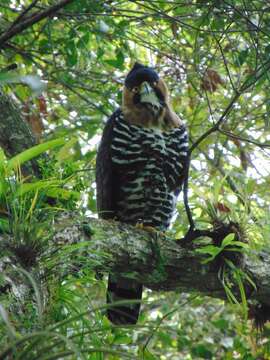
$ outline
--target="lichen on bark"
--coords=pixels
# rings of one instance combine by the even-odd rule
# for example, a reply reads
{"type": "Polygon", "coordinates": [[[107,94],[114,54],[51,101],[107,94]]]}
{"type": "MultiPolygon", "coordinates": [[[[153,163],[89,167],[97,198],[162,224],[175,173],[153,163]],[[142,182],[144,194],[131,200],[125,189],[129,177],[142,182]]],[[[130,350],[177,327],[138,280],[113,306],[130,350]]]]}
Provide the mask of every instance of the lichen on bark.
{"type": "MultiPolygon", "coordinates": [[[[28,124],[24,120],[19,107],[6,93],[5,95],[3,88],[0,87],[0,146],[4,151],[7,157],[9,158],[35,145],[36,145],[36,140],[28,124]]],[[[22,166],[22,170],[27,174],[31,174],[40,177],[40,171],[37,160],[34,159],[22,166]]]]}

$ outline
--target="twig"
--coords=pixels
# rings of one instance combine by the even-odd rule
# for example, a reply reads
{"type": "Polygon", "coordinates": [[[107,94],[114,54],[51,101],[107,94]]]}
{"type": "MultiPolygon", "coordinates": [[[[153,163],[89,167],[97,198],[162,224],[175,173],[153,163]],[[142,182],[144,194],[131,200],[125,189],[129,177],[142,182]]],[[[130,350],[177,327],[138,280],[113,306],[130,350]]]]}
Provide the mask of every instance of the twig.
{"type": "MultiPolygon", "coordinates": [[[[156,16],[167,20],[179,23],[182,27],[204,33],[205,34],[211,34],[215,33],[218,34],[222,34],[225,32],[222,30],[209,30],[191,25],[190,24],[183,21],[180,21],[178,16],[176,17],[170,15],[163,11],[161,11],[148,5],[149,1],[145,2],[145,1],[141,2],[137,0],[133,0],[132,2],[146,9],[154,11],[154,13],[150,15],[152,17],[156,16]]],[[[227,31],[230,33],[240,33],[243,31],[241,30],[236,29],[234,30],[227,31]]],[[[255,31],[256,33],[257,29],[254,28],[249,30],[250,32],[255,31]]]]}
{"type": "Polygon", "coordinates": [[[160,327],[163,321],[171,315],[175,313],[177,311],[179,311],[180,306],[181,308],[197,298],[200,295],[195,295],[190,299],[189,299],[182,304],[179,305],[165,314],[158,322],[158,323],[150,335],[147,339],[144,345],[142,350],[144,354],[144,352],[154,335],[160,327]]]}
{"type": "Polygon", "coordinates": [[[220,43],[220,41],[215,35],[214,33],[213,36],[217,43],[222,57],[225,68],[229,78],[230,83],[234,91],[236,91],[236,88],[233,82],[230,72],[227,62],[227,60],[224,53],[223,49],[220,43]]]}
{"type": "Polygon", "coordinates": [[[232,179],[231,176],[227,175],[223,168],[216,164],[215,165],[213,159],[210,158],[208,154],[201,149],[200,150],[200,151],[204,156],[208,162],[214,166],[226,180],[228,184],[231,189],[236,195],[238,199],[242,204],[242,205],[246,206],[246,204],[243,198],[241,193],[232,179]]]}
{"type": "Polygon", "coordinates": [[[211,134],[216,131],[219,130],[220,125],[223,123],[231,111],[235,103],[238,99],[244,92],[255,84],[270,68],[270,60],[267,60],[261,65],[255,73],[247,77],[243,84],[242,85],[239,90],[236,90],[234,95],[230,102],[219,119],[214,126],[209,129],[202,135],[201,135],[197,141],[195,141],[189,150],[190,155],[194,149],[206,138],[211,134]],[[251,79],[254,78],[253,80],[251,79]]]}
{"type": "Polygon", "coordinates": [[[242,12],[235,6],[231,3],[228,3],[228,2],[224,0],[224,3],[229,6],[238,14],[246,21],[248,25],[252,27],[254,30],[255,28],[257,32],[261,32],[262,33],[268,37],[269,37],[269,32],[264,31],[262,28],[260,28],[246,16],[245,16],[243,12],[242,12]]]}
{"type": "Polygon", "coordinates": [[[25,17],[25,16],[36,4],[39,0],[34,0],[29,6],[25,8],[25,10],[18,15],[18,16],[11,25],[6,31],[6,33],[10,31],[16,24],[20,22],[23,17],[25,17]]]}
{"type": "Polygon", "coordinates": [[[6,42],[16,35],[20,33],[29,27],[38,22],[54,14],[60,9],[73,2],[75,1],[73,0],[62,0],[57,4],[52,6],[43,11],[37,13],[26,19],[0,35],[0,48],[3,48],[6,42]]]}
{"type": "Polygon", "coordinates": [[[93,108],[94,108],[100,111],[103,115],[108,116],[109,116],[109,113],[101,106],[97,105],[93,102],[88,99],[90,98],[88,98],[76,90],[71,86],[64,81],[59,81],[61,80],[54,78],[56,77],[52,77],[54,80],[60,84],[68,89],[79,97],[83,100],[89,105],[93,108]]]}
{"type": "Polygon", "coordinates": [[[204,134],[200,136],[198,140],[190,147],[189,151],[190,155],[194,149],[206,138],[211,134],[216,131],[217,131],[222,122],[226,119],[226,116],[230,113],[232,109],[234,104],[240,96],[242,94],[239,92],[237,92],[231,100],[227,107],[224,111],[220,118],[214,126],[207,130],[204,134]]]}
{"type": "Polygon", "coordinates": [[[266,144],[260,143],[256,141],[246,138],[244,138],[238,135],[236,135],[226,130],[222,129],[219,128],[218,131],[223,134],[231,138],[236,139],[241,141],[250,143],[263,149],[266,148],[270,148],[270,144],[266,144]]]}

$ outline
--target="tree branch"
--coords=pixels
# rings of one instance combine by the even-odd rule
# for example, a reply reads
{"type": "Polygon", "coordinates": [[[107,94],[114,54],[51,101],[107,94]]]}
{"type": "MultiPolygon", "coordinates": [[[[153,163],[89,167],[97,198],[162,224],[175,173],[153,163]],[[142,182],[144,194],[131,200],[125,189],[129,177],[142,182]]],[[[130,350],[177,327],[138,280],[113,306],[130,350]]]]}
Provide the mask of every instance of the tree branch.
{"type": "Polygon", "coordinates": [[[36,3],[40,0],[34,0],[31,4],[22,11],[6,31],[6,33],[10,31],[16,24],[20,22],[33,7],[35,7],[36,3]]]}
{"type": "Polygon", "coordinates": [[[226,130],[222,129],[219,128],[218,131],[223,134],[229,137],[230,138],[240,140],[240,141],[249,143],[254,145],[262,149],[266,148],[270,148],[270,144],[268,143],[261,143],[257,141],[242,137],[226,130]]]}
{"type": "Polygon", "coordinates": [[[194,142],[190,148],[189,151],[190,155],[194,150],[194,149],[198,147],[199,144],[211,134],[219,129],[219,127],[225,120],[227,116],[231,111],[236,101],[237,101],[241,94],[240,92],[236,92],[233,97],[221,116],[214,126],[209,129],[203,134],[199,137],[199,139],[194,142]]]}
{"type": "MultiPolygon", "coordinates": [[[[205,295],[225,299],[226,294],[219,276],[220,269],[215,261],[203,264],[205,256],[197,251],[202,245],[194,244],[194,240],[204,237],[214,237],[213,242],[220,240],[228,234],[234,232],[233,223],[212,231],[195,231],[180,241],[176,241],[161,234],[147,232],[129,225],[117,222],[87,218],[83,219],[67,213],[54,223],[54,234],[50,242],[50,253],[54,254],[61,250],[66,245],[85,243],[85,256],[91,268],[103,272],[114,272],[118,274],[130,274],[148,288],[155,290],[186,292],[198,292],[205,295]]],[[[245,256],[245,261],[238,267],[247,274],[257,286],[257,292],[249,283],[245,284],[246,294],[249,299],[253,299],[270,306],[270,252],[264,251],[255,257],[254,252],[250,255],[245,256]]],[[[0,241],[1,247],[8,243],[12,243],[12,239],[8,236],[0,235],[0,241]]],[[[53,268],[55,276],[61,276],[64,270],[53,268]]],[[[69,266],[76,257],[75,252],[74,256],[70,257],[69,266]]],[[[239,296],[237,287],[235,287],[235,296],[239,296]]],[[[44,256],[51,256],[46,250],[44,256]]],[[[22,259],[17,259],[17,262],[22,263],[22,259]]],[[[77,250],[83,247],[76,247],[77,250]]]]}
{"type": "Polygon", "coordinates": [[[42,20],[49,16],[53,15],[60,9],[73,2],[75,0],[61,0],[60,2],[55,5],[52,6],[43,11],[36,13],[22,21],[13,26],[12,26],[5,32],[0,35],[0,49],[3,48],[6,42],[16,35],[22,32],[29,27],[42,20]]]}
{"type": "MultiPolygon", "coordinates": [[[[56,222],[53,244],[61,243],[89,241],[89,247],[86,254],[99,265],[94,265],[95,268],[118,273],[130,273],[147,287],[154,290],[189,292],[195,291],[212,297],[227,298],[224,289],[218,276],[218,269],[215,261],[204,264],[205,256],[196,251],[203,245],[195,244],[194,240],[204,237],[212,238],[213,244],[219,242],[230,233],[235,233],[235,224],[224,225],[212,231],[206,230],[195,230],[192,234],[188,234],[183,239],[176,241],[163,235],[150,233],[132,226],[118,222],[86,218],[75,226],[74,215],[70,213],[63,222],[56,222]],[[88,226],[85,232],[85,224],[88,226]]],[[[246,284],[247,296],[270,306],[270,251],[264,250],[264,252],[257,255],[253,252],[245,256],[244,262],[239,266],[253,281],[257,286],[257,291],[246,284]]]]}
{"type": "Polygon", "coordinates": [[[230,113],[233,108],[234,105],[240,96],[247,90],[257,83],[257,82],[263,75],[269,71],[270,67],[270,61],[268,60],[267,60],[259,67],[255,73],[247,77],[238,91],[235,92],[234,95],[228,105],[219,119],[214,126],[209,129],[196,140],[192,145],[189,150],[190,155],[198,145],[211,134],[216,131],[219,130],[220,125],[225,121],[227,117],[230,113]]]}

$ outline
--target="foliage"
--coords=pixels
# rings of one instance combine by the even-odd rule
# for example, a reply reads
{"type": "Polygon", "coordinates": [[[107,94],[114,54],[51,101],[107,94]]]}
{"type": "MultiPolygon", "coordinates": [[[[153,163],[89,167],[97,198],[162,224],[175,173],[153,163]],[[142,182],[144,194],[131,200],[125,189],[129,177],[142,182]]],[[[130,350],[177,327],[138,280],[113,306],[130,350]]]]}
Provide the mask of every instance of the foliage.
{"type": "MultiPolygon", "coordinates": [[[[77,254],[75,249],[64,247],[55,257],[46,255],[50,224],[56,213],[66,209],[83,213],[95,213],[95,186],[94,181],[95,153],[105,119],[121,104],[121,89],[125,75],[135,60],[156,66],[170,87],[172,105],[188,126],[192,151],[189,194],[192,212],[197,225],[205,229],[216,219],[227,222],[234,220],[244,227],[251,249],[269,247],[269,114],[270,110],[269,79],[270,58],[269,33],[270,17],[269,8],[265,1],[255,0],[248,2],[242,0],[126,1],[108,1],[84,0],[70,1],[58,11],[32,24],[26,25],[34,16],[55,5],[56,1],[2,0],[0,7],[0,83],[20,108],[25,119],[30,124],[41,144],[11,159],[6,159],[0,152],[0,224],[2,232],[15,234],[16,243],[4,249],[2,256],[18,251],[19,244],[35,249],[33,259],[40,262],[45,273],[47,268],[50,294],[42,294],[42,285],[28,263],[20,263],[17,270],[21,285],[30,283],[33,290],[22,311],[18,311],[20,301],[4,293],[0,297],[0,323],[1,343],[0,358],[33,359],[81,358],[90,359],[121,359],[127,357],[149,359],[247,359],[270,358],[269,327],[259,339],[245,318],[241,317],[241,309],[199,296],[146,292],[139,326],[132,328],[112,328],[104,315],[105,280],[97,279],[83,252],[77,254]],[[50,161],[40,160],[43,179],[25,179],[20,172],[20,163],[49,150],[50,161]],[[64,264],[72,251],[78,255],[78,269],[65,268],[66,275],[60,285],[54,278],[54,266],[64,264]],[[43,297],[50,298],[45,309],[41,306],[43,297]],[[53,198],[52,205],[48,205],[48,198],[53,198]]],[[[188,224],[184,211],[183,201],[179,199],[177,216],[171,230],[177,239],[187,230],[188,224]]],[[[220,246],[205,247],[202,251],[214,258],[230,245],[238,245],[228,236],[220,246]]],[[[4,283],[4,274],[0,271],[0,286],[4,283]]],[[[241,288],[241,275],[238,274],[238,284],[241,288]]]]}

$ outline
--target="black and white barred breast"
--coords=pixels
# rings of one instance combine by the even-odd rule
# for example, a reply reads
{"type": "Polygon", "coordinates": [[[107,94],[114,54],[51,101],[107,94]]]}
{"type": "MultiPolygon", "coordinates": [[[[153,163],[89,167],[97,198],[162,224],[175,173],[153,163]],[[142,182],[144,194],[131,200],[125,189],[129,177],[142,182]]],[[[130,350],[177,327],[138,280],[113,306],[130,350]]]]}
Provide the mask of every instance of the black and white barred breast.
{"type": "Polygon", "coordinates": [[[116,204],[115,214],[118,220],[133,224],[138,223],[142,223],[147,226],[152,226],[160,230],[165,230],[169,225],[175,209],[176,198],[180,190],[183,177],[183,171],[188,149],[188,139],[187,132],[184,126],[166,131],[154,128],[145,128],[141,126],[129,124],[125,119],[121,111],[119,111],[114,122],[111,147],[111,152],[113,171],[119,181],[117,194],[115,194],[116,204]]]}

